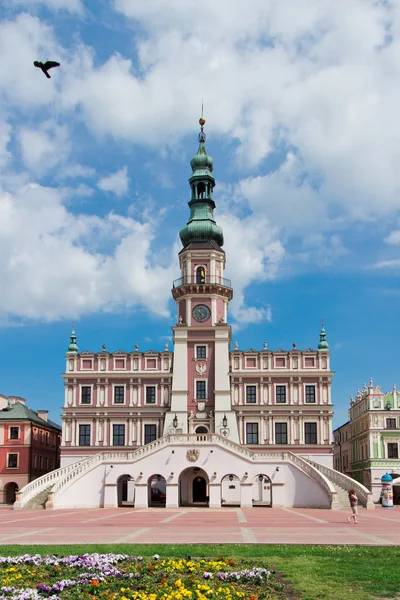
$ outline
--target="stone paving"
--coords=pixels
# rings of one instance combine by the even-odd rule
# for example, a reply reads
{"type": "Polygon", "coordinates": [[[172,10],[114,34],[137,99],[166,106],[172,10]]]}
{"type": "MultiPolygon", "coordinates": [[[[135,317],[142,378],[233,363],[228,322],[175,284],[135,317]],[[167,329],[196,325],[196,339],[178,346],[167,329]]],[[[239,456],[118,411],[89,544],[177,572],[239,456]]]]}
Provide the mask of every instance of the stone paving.
{"type": "Polygon", "coordinates": [[[136,508],[42,510],[38,509],[15,511],[8,507],[0,507],[0,545],[59,544],[113,544],[118,543],[151,544],[200,544],[204,543],[251,544],[323,544],[398,545],[400,541],[400,505],[388,510],[378,506],[373,510],[360,510],[359,524],[347,524],[347,518],[351,510],[340,510],[272,508],[223,508],[219,509],[201,508],[182,508],[172,509],[158,508],[142,509],[136,508]]]}

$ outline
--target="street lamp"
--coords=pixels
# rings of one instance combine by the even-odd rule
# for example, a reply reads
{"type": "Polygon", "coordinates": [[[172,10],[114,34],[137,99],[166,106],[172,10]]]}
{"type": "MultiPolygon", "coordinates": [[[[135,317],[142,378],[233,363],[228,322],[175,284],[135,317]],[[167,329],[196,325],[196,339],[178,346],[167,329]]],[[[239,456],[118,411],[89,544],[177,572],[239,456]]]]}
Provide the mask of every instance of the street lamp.
{"type": "Polygon", "coordinates": [[[176,429],[178,426],[178,419],[176,413],[175,414],[173,421],[173,427],[176,429]]]}
{"type": "Polygon", "coordinates": [[[224,428],[226,428],[228,423],[227,418],[225,413],[222,421],[222,423],[224,428]]]}

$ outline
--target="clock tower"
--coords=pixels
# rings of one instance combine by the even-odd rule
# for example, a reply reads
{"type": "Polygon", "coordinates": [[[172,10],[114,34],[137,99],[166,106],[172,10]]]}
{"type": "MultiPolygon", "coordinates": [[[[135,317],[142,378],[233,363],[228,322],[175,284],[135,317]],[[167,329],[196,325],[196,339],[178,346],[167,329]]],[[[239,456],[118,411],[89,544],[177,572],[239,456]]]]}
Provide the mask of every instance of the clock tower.
{"type": "Polygon", "coordinates": [[[172,292],[177,308],[177,325],[173,327],[174,339],[174,370],[172,386],[171,411],[166,416],[164,433],[218,433],[239,443],[236,415],[232,410],[229,369],[229,350],[231,338],[231,327],[227,325],[228,302],[232,299],[233,293],[230,281],[224,278],[225,258],[223,232],[214,219],[215,204],[213,198],[215,183],[213,175],[213,160],[207,153],[205,145],[206,137],[204,130],[205,119],[201,118],[198,151],[191,161],[192,174],[189,180],[191,189],[190,216],[186,226],[179,232],[183,247],[179,254],[181,277],[174,281],[172,292]]]}

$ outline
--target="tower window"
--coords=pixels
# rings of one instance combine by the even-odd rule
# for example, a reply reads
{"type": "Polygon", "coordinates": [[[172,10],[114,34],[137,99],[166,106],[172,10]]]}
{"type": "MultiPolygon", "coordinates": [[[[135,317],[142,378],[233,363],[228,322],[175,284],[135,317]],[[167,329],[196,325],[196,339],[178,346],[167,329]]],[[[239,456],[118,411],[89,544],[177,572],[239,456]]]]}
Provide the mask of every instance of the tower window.
{"type": "Polygon", "coordinates": [[[205,269],[203,266],[199,266],[196,270],[196,283],[199,284],[205,283],[205,269]]]}
{"type": "Polygon", "coordinates": [[[196,399],[206,399],[206,381],[202,380],[200,381],[196,381],[196,399]]]}
{"type": "Polygon", "coordinates": [[[205,190],[206,192],[205,184],[202,182],[200,182],[197,187],[198,194],[198,198],[201,199],[205,197],[205,190]]]}
{"type": "Polygon", "coordinates": [[[196,358],[199,359],[206,359],[206,346],[197,346],[196,349],[196,358]]]}

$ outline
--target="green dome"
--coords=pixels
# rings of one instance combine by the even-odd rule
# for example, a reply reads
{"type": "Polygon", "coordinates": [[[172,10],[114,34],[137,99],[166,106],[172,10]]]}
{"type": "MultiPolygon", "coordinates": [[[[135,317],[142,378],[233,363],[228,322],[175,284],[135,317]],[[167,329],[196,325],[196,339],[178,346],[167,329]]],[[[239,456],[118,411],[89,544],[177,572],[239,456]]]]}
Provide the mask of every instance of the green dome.
{"type": "Polygon", "coordinates": [[[222,229],[214,223],[215,222],[208,219],[202,220],[197,219],[188,222],[188,224],[179,232],[180,238],[184,247],[190,243],[196,241],[215,241],[220,246],[222,246],[224,242],[222,229]]]}
{"type": "Polygon", "coordinates": [[[190,163],[194,174],[196,174],[194,171],[208,169],[211,173],[213,170],[213,161],[212,157],[207,154],[205,147],[204,142],[200,142],[199,148],[197,154],[192,159],[190,163]]]}

